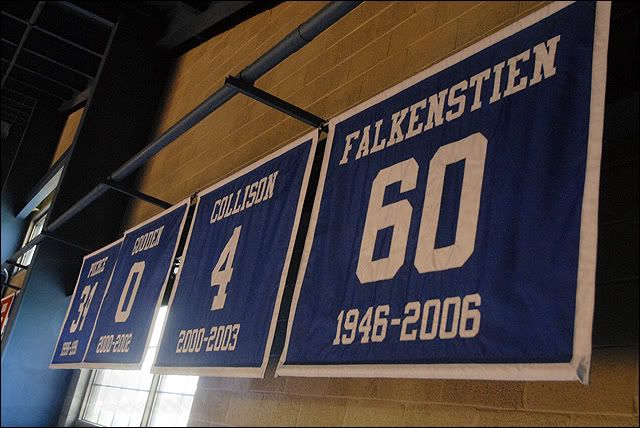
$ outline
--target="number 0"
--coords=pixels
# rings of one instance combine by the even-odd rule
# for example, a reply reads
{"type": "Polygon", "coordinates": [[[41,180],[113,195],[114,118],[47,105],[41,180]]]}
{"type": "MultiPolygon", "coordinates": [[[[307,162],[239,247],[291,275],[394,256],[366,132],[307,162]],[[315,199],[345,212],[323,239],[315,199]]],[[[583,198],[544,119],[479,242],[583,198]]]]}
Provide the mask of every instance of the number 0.
{"type": "Polygon", "coordinates": [[[117,323],[126,322],[129,316],[138,291],[139,287],[145,267],[145,261],[141,261],[133,264],[128,275],[126,282],[121,295],[115,316],[115,322],[117,323]],[[136,277],[135,282],[130,297],[127,302],[127,296],[134,274],[136,277]],[[127,303],[126,308],[124,310],[125,303],[127,303]]]}
{"type": "Polygon", "coordinates": [[[481,133],[476,133],[459,141],[440,147],[432,159],[430,165],[417,245],[415,259],[415,265],[419,273],[424,273],[460,267],[468,260],[474,250],[486,153],[487,140],[481,133]],[[463,180],[461,192],[455,242],[448,246],[435,249],[436,235],[441,205],[446,166],[465,159],[463,180]]]}

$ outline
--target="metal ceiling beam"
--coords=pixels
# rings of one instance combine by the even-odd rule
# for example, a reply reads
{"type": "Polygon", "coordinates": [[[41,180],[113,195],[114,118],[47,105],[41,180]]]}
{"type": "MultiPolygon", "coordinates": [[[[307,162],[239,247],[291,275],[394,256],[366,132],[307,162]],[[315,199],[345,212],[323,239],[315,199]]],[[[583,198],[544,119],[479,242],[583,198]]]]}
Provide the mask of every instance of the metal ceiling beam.
{"type": "Polygon", "coordinates": [[[207,10],[193,17],[171,24],[170,29],[164,37],[157,42],[156,46],[162,49],[170,50],[180,45],[235,13],[254,2],[252,1],[222,1],[213,3],[207,10]]]}
{"type": "MultiPolygon", "coordinates": [[[[317,36],[360,4],[360,1],[333,1],[292,32],[257,60],[241,71],[237,77],[242,80],[253,83],[258,79],[311,41],[317,36]]],[[[165,147],[187,131],[238,93],[236,89],[224,85],[203,102],[160,136],[114,172],[107,180],[121,181],[165,147]]],[[[100,183],[84,196],[49,224],[47,230],[51,232],[56,230],[78,213],[109,190],[109,186],[104,183],[100,183]]],[[[11,256],[10,260],[16,260],[33,246],[37,239],[51,234],[47,232],[38,236],[11,256]]]]}
{"type": "Polygon", "coordinates": [[[11,92],[17,94],[22,97],[25,98],[32,100],[34,103],[36,100],[36,98],[30,96],[14,89],[12,88],[3,88],[3,90],[11,92]]]}
{"type": "MultiPolygon", "coordinates": [[[[53,83],[68,89],[76,93],[79,91],[78,89],[62,82],[58,81],[40,73],[29,68],[16,63],[14,67],[18,68],[33,74],[37,76],[53,83]]],[[[3,58],[2,61],[5,62],[9,62],[3,58]]]]}
{"type": "Polygon", "coordinates": [[[18,44],[14,42],[3,37],[2,36],[1,41],[6,43],[14,47],[16,47],[18,44]]]}
{"type": "MultiPolygon", "coordinates": [[[[38,3],[30,20],[27,21],[3,10],[2,14],[10,18],[27,26],[23,37],[25,40],[32,28],[41,32],[86,52],[102,58],[103,54],[100,53],[81,45],[55,33],[38,25],[34,25],[36,20],[40,13],[43,7],[40,5],[46,3],[42,1],[38,3]]],[[[52,2],[54,5],[56,2],[52,2]]]]}
{"type": "Polygon", "coordinates": [[[3,111],[2,114],[5,120],[6,121],[12,124],[23,126],[23,127],[27,125],[27,122],[23,121],[20,116],[19,116],[14,113],[3,111]]]}
{"type": "Polygon", "coordinates": [[[0,12],[1,14],[10,18],[24,25],[28,25],[28,21],[24,19],[10,13],[4,10],[1,10],[0,12]]]}
{"type": "Polygon", "coordinates": [[[9,121],[13,122],[18,116],[14,113],[12,113],[3,109],[1,112],[2,116],[3,117],[8,121],[9,121]]]}
{"type": "Polygon", "coordinates": [[[24,48],[23,51],[34,55],[43,59],[49,62],[59,66],[69,71],[73,72],[82,76],[88,79],[88,81],[93,81],[94,76],[72,67],[51,58],[45,55],[27,48],[24,48]]]}
{"type": "MultiPolygon", "coordinates": [[[[54,64],[66,69],[66,70],[74,72],[86,78],[91,81],[94,79],[94,76],[83,72],[53,59],[45,55],[27,48],[22,48],[24,52],[32,54],[54,64]]],[[[3,38],[1,40],[13,46],[18,46],[13,41],[3,38]]]]}
{"type": "Polygon", "coordinates": [[[41,88],[35,86],[25,82],[12,76],[10,76],[7,78],[27,87],[31,88],[31,89],[42,93],[53,97],[62,100],[66,100],[66,98],[58,94],[55,94],[51,92],[41,88]]]}
{"type": "Polygon", "coordinates": [[[4,87],[5,91],[2,95],[4,98],[4,100],[10,100],[14,102],[19,104],[24,107],[30,109],[33,107],[33,103],[28,103],[24,98],[24,97],[13,95],[14,91],[10,92],[5,90],[10,88],[5,88],[4,87]]]}
{"type": "Polygon", "coordinates": [[[20,109],[22,111],[25,109],[30,110],[31,106],[24,103],[20,101],[15,99],[12,95],[8,94],[3,94],[3,101],[2,99],[3,104],[8,102],[8,106],[20,109]]]}
{"type": "Polygon", "coordinates": [[[21,112],[17,113],[12,111],[7,110],[4,106],[3,109],[4,109],[3,113],[7,118],[7,114],[12,116],[9,117],[13,117],[12,121],[16,123],[25,124],[26,124],[26,120],[28,120],[28,116],[23,115],[21,112]]]}
{"type": "Polygon", "coordinates": [[[9,109],[5,108],[9,106],[2,106],[1,112],[5,117],[9,117],[14,118],[14,119],[19,117],[19,114],[9,110],[9,109]]]}
{"type": "Polygon", "coordinates": [[[115,23],[104,18],[87,10],[67,1],[57,1],[51,3],[57,6],[84,18],[108,28],[112,28],[115,24],[115,23]]]}
{"type": "MultiPolygon", "coordinates": [[[[37,2],[37,4],[28,22],[22,21],[26,26],[19,43],[15,51],[7,69],[3,75],[0,87],[4,88],[7,79],[25,43],[35,23],[43,8],[45,3],[44,1],[37,2]]],[[[3,11],[2,13],[9,16],[13,16],[3,11]]]]}
{"type": "Polygon", "coordinates": [[[2,107],[2,109],[7,111],[12,112],[18,116],[22,117],[23,116],[21,115],[26,113],[22,110],[18,108],[5,104],[2,107]]]}
{"type": "Polygon", "coordinates": [[[3,118],[2,120],[10,124],[13,128],[13,126],[23,128],[27,126],[25,124],[21,122],[17,122],[6,118],[3,118]]]}
{"type": "Polygon", "coordinates": [[[33,29],[37,30],[42,33],[54,38],[60,41],[83,51],[99,58],[103,58],[103,54],[81,45],[66,38],[34,24],[33,29]]]}

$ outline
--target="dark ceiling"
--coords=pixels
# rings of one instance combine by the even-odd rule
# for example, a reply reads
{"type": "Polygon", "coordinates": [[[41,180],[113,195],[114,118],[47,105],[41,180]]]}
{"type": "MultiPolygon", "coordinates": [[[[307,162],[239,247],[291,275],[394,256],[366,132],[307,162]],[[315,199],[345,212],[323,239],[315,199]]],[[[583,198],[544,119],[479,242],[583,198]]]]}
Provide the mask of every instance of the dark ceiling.
{"type": "Polygon", "coordinates": [[[12,126],[26,127],[33,108],[38,99],[45,97],[57,100],[60,105],[59,111],[71,111],[79,107],[87,98],[103,57],[107,51],[110,37],[122,12],[136,14],[161,22],[167,29],[155,46],[159,49],[177,55],[201,43],[211,37],[262,11],[274,6],[277,2],[225,1],[145,1],[141,2],[43,1],[3,1],[1,5],[2,65],[2,120],[3,135],[12,126]]]}
{"type": "MultiPolygon", "coordinates": [[[[157,41],[156,48],[178,55],[246,19],[279,3],[275,1],[150,1],[133,2],[123,1],[22,1],[12,0],[1,2],[2,120],[3,139],[11,126],[26,127],[34,104],[42,97],[54,98],[60,105],[60,111],[71,111],[79,107],[87,98],[102,59],[106,51],[111,33],[121,13],[133,13],[161,22],[166,28],[164,35],[157,41]]],[[[613,2],[611,25],[607,96],[608,101],[637,87],[638,56],[625,54],[629,41],[638,39],[638,4],[634,2],[613,2]],[[625,58],[624,66],[616,62],[616,58],[625,58]]]]}

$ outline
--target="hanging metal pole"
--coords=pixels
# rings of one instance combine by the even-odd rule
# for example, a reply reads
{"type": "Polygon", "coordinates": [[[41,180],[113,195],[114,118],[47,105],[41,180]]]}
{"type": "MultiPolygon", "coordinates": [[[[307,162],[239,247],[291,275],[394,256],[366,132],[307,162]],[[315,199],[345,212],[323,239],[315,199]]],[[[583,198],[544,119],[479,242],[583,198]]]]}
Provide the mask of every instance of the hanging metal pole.
{"type": "MultiPolygon", "coordinates": [[[[292,32],[257,60],[242,70],[237,77],[246,82],[253,83],[291,55],[303,47],[337,21],[347,14],[361,3],[353,1],[337,1],[329,4],[292,32]]],[[[223,86],[210,96],[203,102],[117,170],[110,178],[121,181],[165,147],[190,129],[237,94],[238,90],[223,86]]]]}
{"type": "Polygon", "coordinates": [[[45,3],[44,1],[39,1],[35,7],[31,17],[27,23],[25,30],[8,67],[3,76],[0,87],[4,88],[7,79],[17,59],[19,54],[23,47],[35,23],[43,8],[45,3]]]}
{"type": "MultiPolygon", "coordinates": [[[[308,43],[359,5],[361,1],[333,1],[292,32],[257,60],[241,71],[237,77],[245,82],[253,83],[265,74],[308,43]]],[[[120,182],[161,150],[190,129],[237,94],[239,90],[224,85],[202,103],[119,168],[108,179],[112,181],[120,182]]],[[[49,224],[48,231],[54,231],[105,193],[111,188],[106,183],[100,183],[88,193],[49,224]]],[[[21,248],[12,258],[23,250],[21,248]]]]}

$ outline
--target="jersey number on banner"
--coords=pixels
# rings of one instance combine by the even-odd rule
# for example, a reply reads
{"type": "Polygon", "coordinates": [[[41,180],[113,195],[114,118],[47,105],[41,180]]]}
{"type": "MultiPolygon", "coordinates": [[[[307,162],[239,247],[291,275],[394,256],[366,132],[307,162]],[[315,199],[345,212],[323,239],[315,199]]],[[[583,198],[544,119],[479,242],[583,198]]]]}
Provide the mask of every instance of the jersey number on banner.
{"type": "Polygon", "coordinates": [[[126,282],[121,295],[115,316],[115,322],[118,323],[126,322],[129,317],[133,304],[135,300],[142,277],[145,267],[145,261],[141,261],[133,264],[128,275],[126,282]],[[123,309],[128,293],[129,288],[134,275],[136,276],[135,282],[131,296],[125,309],[123,309]]]}
{"type": "Polygon", "coordinates": [[[227,294],[226,291],[227,286],[231,279],[233,272],[233,263],[242,226],[237,226],[234,230],[231,237],[224,248],[211,274],[211,287],[219,286],[217,295],[214,298],[212,303],[211,310],[219,310],[223,308],[225,304],[227,294]],[[222,270],[223,264],[224,266],[224,270],[222,270]]]}
{"type": "MultiPolygon", "coordinates": [[[[439,148],[430,162],[414,264],[419,273],[424,273],[444,270],[462,266],[473,253],[475,242],[483,175],[486,155],[487,139],[479,132],[439,148]],[[446,166],[465,160],[455,242],[447,247],[435,248],[435,243],[445,176],[446,166]]],[[[404,263],[413,207],[406,199],[383,206],[385,190],[391,184],[400,182],[400,194],[412,190],[416,187],[419,166],[413,157],[379,171],[373,182],[369,201],[356,273],[358,278],[362,284],[393,278],[404,263]],[[376,239],[379,231],[391,227],[393,228],[389,253],[387,257],[373,260],[376,239]]]]}
{"type": "Polygon", "coordinates": [[[80,304],[78,310],[78,315],[77,319],[73,320],[70,327],[70,333],[74,333],[77,331],[82,331],[83,326],[95,293],[98,283],[96,282],[93,286],[89,285],[85,286],[82,291],[80,304]]]}

